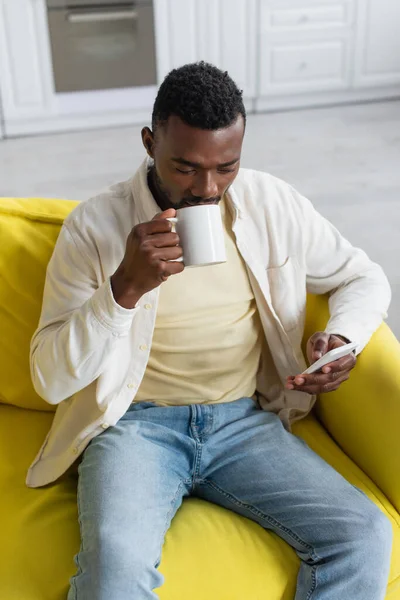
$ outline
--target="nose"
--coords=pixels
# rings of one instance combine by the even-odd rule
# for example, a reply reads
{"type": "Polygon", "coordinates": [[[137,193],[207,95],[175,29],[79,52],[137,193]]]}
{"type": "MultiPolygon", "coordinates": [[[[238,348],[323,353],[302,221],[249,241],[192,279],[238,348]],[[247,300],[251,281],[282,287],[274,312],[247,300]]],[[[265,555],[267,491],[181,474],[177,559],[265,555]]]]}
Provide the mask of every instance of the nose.
{"type": "Polygon", "coordinates": [[[214,198],[218,196],[218,186],[213,173],[206,171],[198,174],[195,180],[191,190],[192,195],[201,198],[205,199],[214,198]]]}

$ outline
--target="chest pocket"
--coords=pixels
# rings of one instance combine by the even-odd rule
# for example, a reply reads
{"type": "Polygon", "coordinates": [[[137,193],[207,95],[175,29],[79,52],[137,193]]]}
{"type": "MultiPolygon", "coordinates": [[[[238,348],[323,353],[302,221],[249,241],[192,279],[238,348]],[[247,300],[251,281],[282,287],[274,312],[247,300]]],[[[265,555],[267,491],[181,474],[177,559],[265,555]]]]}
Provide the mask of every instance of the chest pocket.
{"type": "Polygon", "coordinates": [[[306,279],[304,271],[300,266],[296,259],[289,256],[281,266],[269,268],[266,271],[269,283],[272,305],[285,331],[290,332],[297,329],[301,333],[304,326],[306,303],[306,279]]]}

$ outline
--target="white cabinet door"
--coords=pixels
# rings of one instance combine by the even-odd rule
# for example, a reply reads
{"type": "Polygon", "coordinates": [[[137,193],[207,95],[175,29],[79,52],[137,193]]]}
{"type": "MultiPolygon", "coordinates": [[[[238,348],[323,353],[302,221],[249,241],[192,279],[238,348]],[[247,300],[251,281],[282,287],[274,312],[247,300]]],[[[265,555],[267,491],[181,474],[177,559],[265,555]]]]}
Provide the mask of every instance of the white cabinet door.
{"type": "Polygon", "coordinates": [[[256,64],[257,0],[155,0],[156,37],[158,72],[159,83],[172,68],[194,61],[205,60],[229,72],[232,77],[243,91],[245,98],[254,98],[256,94],[256,64]]]}
{"type": "Polygon", "coordinates": [[[2,102],[5,124],[9,120],[39,117],[45,115],[49,110],[49,104],[52,94],[52,87],[50,53],[48,47],[45,3],[41,0],[0,0],[0,73],[2,97],[2,102]]]}
{"type": "Polygon", "coordinates": [[[261,98],[276,95],[285,96],[297,93],[323,92],[329,90],[342,90],[350,87],[353,42],[354,4],[353,0],[316,0],[281,2],[274,0],[260,0],[259,41],[259,90],[261,98]]]}
{"type": "Polygon", "coordinates": [[[355,87],[367,87],[395,85],[400,83],[400,0],[359,0],[358,9],[356,57],[355,66],[355,87]]]}
{"type": "Polygon", "coordinates": [[[260,89],[261,95],[278,94],[282,95],[294,92],[305,92],[343,89],[349,86],[349,70],[350,60],[349,41],[342,39],[337,40],[315,41],[296,41],[279,44],[264,48],[263,57],[260,61],[261,66],[260,81],[260,89]]]}

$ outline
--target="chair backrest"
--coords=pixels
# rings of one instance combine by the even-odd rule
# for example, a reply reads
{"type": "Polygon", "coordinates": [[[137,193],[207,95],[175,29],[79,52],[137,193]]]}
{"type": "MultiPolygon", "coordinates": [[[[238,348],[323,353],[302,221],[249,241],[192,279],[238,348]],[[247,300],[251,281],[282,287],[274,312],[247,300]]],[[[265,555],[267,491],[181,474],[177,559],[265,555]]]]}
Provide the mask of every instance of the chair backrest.
{"type": "Polygon", "coordinates": [[[2,198],[0,202],[0,402],[24,408],[43,410],[55,410],[36,394],[31,383],[29,363],[29,351],[30,341],[39,321],[46,268],[50,258],[63,220],[78,203],[73,201],[32,198],[20,199],[2,198]]]}

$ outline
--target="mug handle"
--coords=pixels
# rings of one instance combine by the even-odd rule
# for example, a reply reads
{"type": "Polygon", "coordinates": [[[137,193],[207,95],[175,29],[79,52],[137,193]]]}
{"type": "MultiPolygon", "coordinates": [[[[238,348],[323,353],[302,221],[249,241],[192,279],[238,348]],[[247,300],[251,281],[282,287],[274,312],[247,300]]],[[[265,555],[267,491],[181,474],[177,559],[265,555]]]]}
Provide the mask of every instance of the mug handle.
{"type": "MultiPolygon", "coordinates": [[[[178,219],[176,217],[173,217],[165,219],[171,222],[171,223],[175,225],[177,222],[178,224],[178,219]]],[[[183,257],[180,258],[175,260],[170,262],[183,262],[183,257]]]]}
{"type": "Polygon", "coordinates": [[[178,223],[178,219],[176,217],[173,217],[165,219],[167,220],[174,224],[178,223]]]}

